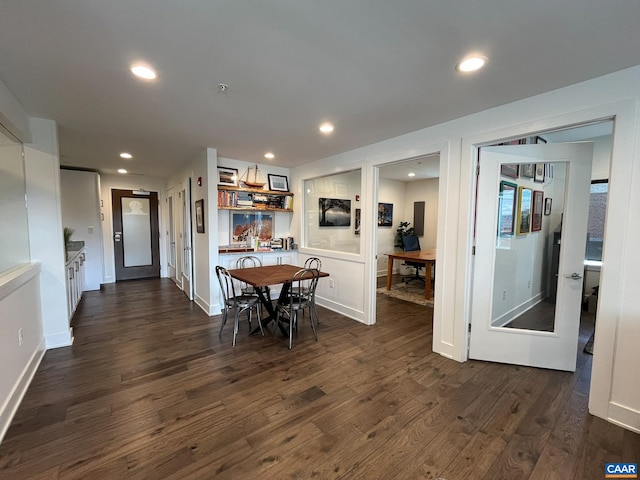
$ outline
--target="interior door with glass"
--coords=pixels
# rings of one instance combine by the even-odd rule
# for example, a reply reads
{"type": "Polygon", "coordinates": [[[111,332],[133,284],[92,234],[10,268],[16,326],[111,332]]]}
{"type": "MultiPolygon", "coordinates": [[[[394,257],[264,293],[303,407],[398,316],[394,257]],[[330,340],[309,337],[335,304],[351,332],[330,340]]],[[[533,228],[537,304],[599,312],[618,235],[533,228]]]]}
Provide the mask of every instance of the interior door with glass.
{"type": "Polygon", "coordinates": [[[592,143],[561,144],[482,147],[480,153],[476,214],[476,238],[473,280],[473,295],[469,357],[475,359],[570,371],[575,371],[580,319],[592,156],[592,143]]]}
{"type": "Polygon", "coordinates": [[[157,192],[122,190],[114,190],[112,192],[112,205],[114,232],[114,248],[116,281],[155,277],[160,277],[159,244],[158,206],[157,192]]]}

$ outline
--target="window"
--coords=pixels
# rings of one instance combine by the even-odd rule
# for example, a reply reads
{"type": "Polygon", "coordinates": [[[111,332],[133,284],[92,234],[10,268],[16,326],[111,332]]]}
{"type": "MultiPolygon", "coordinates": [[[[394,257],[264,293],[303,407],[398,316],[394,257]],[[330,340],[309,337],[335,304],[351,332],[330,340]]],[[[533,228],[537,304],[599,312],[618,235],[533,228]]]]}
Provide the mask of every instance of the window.
{"type": "MultiPolygon", "coordinates": [[[[24,164],[22,154],[22,144],[15,140],[10,133],[0,126],[0,233],[0,274],[18,265],[29,262],[30,258],[27,216],[25,200],[25,179],[24,164]]],[[[62,237],[62,230],[58,233],[62,237]]]]}
{"type": "Polygon", "coordinates": [[[606,210],[606,206],[608,191],[608,180],[594,181],[591,185],[589,207],[588,227],[587,232],[586,260],[590,260],[601,261],[605,226],[606,210]]]}
{"type": "Polygon", "coordinates": [[[360,207],[359,197],[361,188],[361,169],[353,171],[306,180],[304,184],[304,247],[347,253],[360,253],[359,221],[358,215],[360,207]]]}

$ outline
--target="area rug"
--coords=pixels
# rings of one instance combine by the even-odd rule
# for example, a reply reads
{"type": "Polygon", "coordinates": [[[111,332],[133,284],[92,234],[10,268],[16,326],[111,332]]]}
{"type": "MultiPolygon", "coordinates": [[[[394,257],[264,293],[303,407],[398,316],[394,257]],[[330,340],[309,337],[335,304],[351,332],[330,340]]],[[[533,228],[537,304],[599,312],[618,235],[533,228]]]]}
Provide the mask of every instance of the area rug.
{"type": "Polygon", "coordinates": [[[424,292],[425,294],[425,288],[423,284],[416,282],[408,284],[400,283],[392,285],[391,290],[387,290],[386,286],[377,289],[377,292],[391,297],[429,307],[433,307],[433,299],[425,299],[424,292]]]}

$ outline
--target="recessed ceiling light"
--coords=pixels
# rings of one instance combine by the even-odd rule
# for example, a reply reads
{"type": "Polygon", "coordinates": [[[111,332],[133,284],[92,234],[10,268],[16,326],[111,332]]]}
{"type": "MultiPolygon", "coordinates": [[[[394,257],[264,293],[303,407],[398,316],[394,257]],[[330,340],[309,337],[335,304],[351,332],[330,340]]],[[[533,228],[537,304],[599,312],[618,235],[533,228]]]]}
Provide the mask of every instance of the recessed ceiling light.
{"type": "Polygon", "coordinates": [[[411,177],[415,177],[417,175],[413,172],[411,172],[407,174],[409,175],[407,176],[411,177]]]}
{"type": "Polygon", "coordinates": [[[327,134],[332,133],[334,130],[334,125],[328,122],[324,122],[326,123],[321,124],[319,128],[319,129],[322,133],[327,134]]]}
{"type": "Polygon", "coordinates": [[[120,168],[119,170],[118,168],[118,173],[124,174],[128,173],[126,169],[120,168]]]}
{"type": "Polygon", "coordinates": [[[464,73],[476,71],[483,67],[487,63],[487,58],[483,56],[473,56],[464,60],[457,65],[456,69],[459,71],[464,73]]]}
{"type": "Polygon", "coordinates": [[[272,152],[268,152],[264,154],[264,157],[268,159],[272,159],[276,157],[275,156],[272,152]]]}
{"type": "Polygon", "coordinates": [[[139,77],[147,80],[151,80],[156,79],[157,75],[155,71],[149,67],[141,64],[132,65],[130,69],[133,74],[139,77]]]}
{"type": "Polygon", "coordinates": [[[124,159],[131,159],[133,155],[127,152],[121,152],[119,156],[124,159]]]}

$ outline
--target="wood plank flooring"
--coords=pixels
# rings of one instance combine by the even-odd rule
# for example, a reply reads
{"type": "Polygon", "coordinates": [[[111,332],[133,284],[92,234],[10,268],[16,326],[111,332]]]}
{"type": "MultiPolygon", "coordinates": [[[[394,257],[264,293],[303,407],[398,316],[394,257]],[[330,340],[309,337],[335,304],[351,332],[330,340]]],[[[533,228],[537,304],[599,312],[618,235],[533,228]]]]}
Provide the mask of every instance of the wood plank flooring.
{"type": "Polygon", "coordinates": [[[575,374],[472,361],[461,364],[432,353],[431,309],[378,295],[378,324],[367,327],[320,307],[319,342],[314,341],[307,317],[302,318],[292,352],[283,336],[249,336],[246,322],[242,323],[236,348],[231,348],[231,325],[219,340],[220,316],[209,318],[167,279],[156,279],[108,285],[100,292],[87,292],[74,319],[75,345],[48,351],[0,448],[0,479],[98,479],[370,479],[604,479],[604,462],[640,460],[640,436],[588,415],[587,406],[591,356],[580,353],[575,374]]]}

